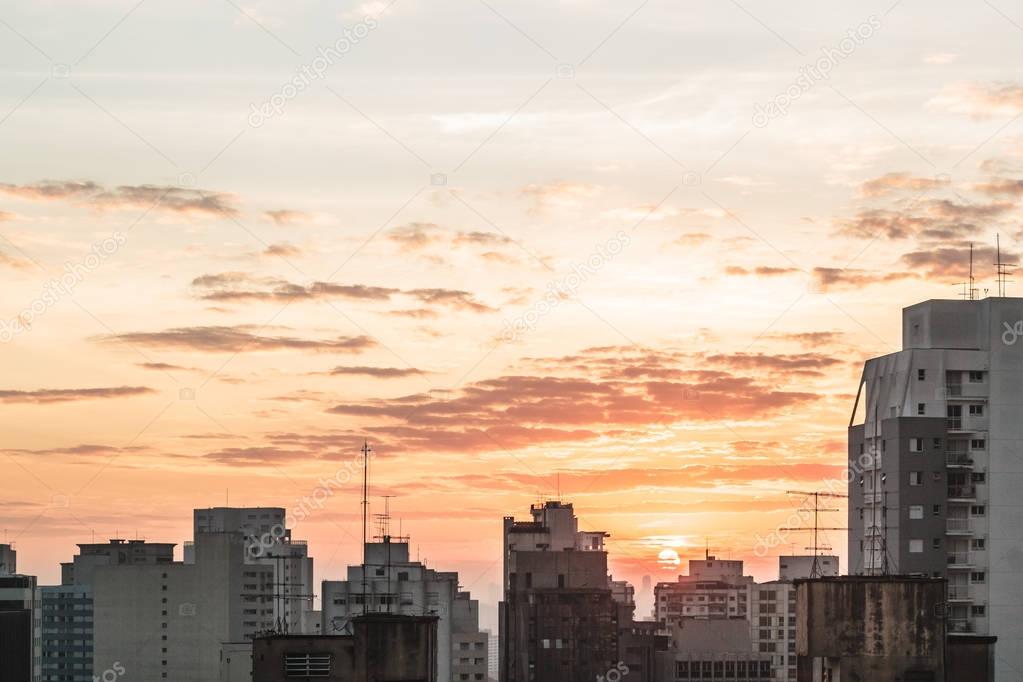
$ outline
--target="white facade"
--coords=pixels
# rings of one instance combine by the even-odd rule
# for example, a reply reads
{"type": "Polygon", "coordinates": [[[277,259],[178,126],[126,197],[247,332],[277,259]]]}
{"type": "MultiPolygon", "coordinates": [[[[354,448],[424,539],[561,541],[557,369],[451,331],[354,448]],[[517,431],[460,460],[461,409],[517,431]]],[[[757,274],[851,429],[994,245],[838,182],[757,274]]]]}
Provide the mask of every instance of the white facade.
{"type": "Polygon", "coordinates": [[[467,679],[486,679],[488,651],[485,635],[479,630],[478,609],[467,605],[468,593],[459,592],[458,573],[437,571],[410,559],[408,541],[393,542],[387,535],[382,542],[367,543],[365,547],[365,580],[362,565],[349,566],[345,581],[322,581],[322,632],[326,635],[349,634],[351,630],[351,618],[366,613],[389,613],[405,615],[438,615],[438,682],[467,679]]]}
{"type": "Polygon", "coordinates": [[[981,300],[932,300],[903,309],[903,351],[867,361],[858,398],[863,415],[850,430],[850,466],[859,467],[863,475],[850,484],[850,573],[920,573],[945,577],[949,580],[949,630],[996,635],[996,680],[1013,680],[1023,664],[1023,573],[1019,570],[1020,548],[1023,544],[1023,507],[1018,503],[1023,474],[1023,298],[988,298],[981,300]],[[941,467],[931,466],[939,458],[941,467]]]}
{"type": "Polygon", "coordinates": [[[779,580],[792,580],[806,578],[810,578],[813,572],[815,558],[819,577],[839,576],[839,558],[834,555],[820,555],[816,557],[812,555],[784,555],[779,557],[779,580]]]}
{"type": "Polygon", "coordinates": [[[785,581],[778,581],[752,585],[749,586],[749,618],[754,652],[772,656],[772,668],[776,680],[796,681],[795,629],[796,617],[796,592],[793,583],[785,581]]]}
{"type": "MultiPolygon", "coordinates": [[[[318,634],[320,620],[314,611],[314,583],[313,560],[309,555],[306,542],[291,539],[292,530],[286,527],[286,509],[277,507],[259,507],[247,508],[220,507],[193,510],[193,534],[217,532],[240,533],[247,539],[246,562],[272,567],[275,573],[274,580],[277,598],[274,602],[275,629],[293,634],[318,634]]],[[[190,563],[193,551],[191,543],[185,543],[185,563],[190,563]]]]}
{"type": "Polygon", "coordinates": [[[245,539],[238,533],[210,533],[198,535],[192,564],[136,565],[127,564],[96,567],[93,581],[94,599],[94,674],[100,674],[118,664],[134,679],[158,682],[162,679],[219,682],[225,655],[236,661],[244,657],[244,645],[258,632],[270,629],[274,626],[273,593],[274,572],[272,567],[244,563],[245,539]]]}

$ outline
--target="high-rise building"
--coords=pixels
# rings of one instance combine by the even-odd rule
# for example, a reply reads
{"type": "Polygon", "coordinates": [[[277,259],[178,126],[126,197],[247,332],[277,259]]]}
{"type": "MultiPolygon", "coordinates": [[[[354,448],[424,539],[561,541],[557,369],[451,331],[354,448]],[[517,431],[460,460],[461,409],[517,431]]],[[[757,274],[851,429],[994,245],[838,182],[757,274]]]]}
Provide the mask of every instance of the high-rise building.
{"type": "MultiPolygon", "coordinates": [[[[314,586],[313,559],[308,556],[307,542],[293,539],[291,529],[287,527],[286,509],[278,507],[264,507],[244,508],[219,507],[193,510],[193,531],[195,536],[204,533],[226,532],[242,534],[247,540],[246,562],[273,567],[275,590],[274,610],[275,630],[287,633],[315,634],[319,632],[320,614],[314,610],[314,586]]],[[[185,564],[192,561],[192,543],[186,543],[184,549],[185,564]]]]}
{"type": "Polygon", "coordinates": [[[13,574],[0,576],[0,680],[14,682],[39,682],[41,669],[40,610],[38,601],[35,576],[13,574]]]}
{"type": "Polygon", "coordinates": [[[572,505],[552,501],[531,507],[532,520],[518,523],[511,516],[504,519],[504,599],[500,606],[501,648],[501,682],[553,682],[594,679],[611,674],[620,676],[618,644],[619,603],[614,600],[607,568],[607,554],[604,548],[605,532],[581,532],[572,505]]]}
{"type": "Polygon", "coordinates": [[[849,573],[862,575],[909,574],[948,578],[948,625],[951,632],[997,635],[998,664],[1004,672],[1023,670],[1023,571],[1019,571],[1019,548],[1023,542],[1023,524],[1018,499],[1023,480],[1023,342],[1023,298],[987,298],[980,300],[931,300],[903,309],[902,350],[866,361],[849,430],[849,573]]]}
{"type": "Polygon", "coordinates": [[[10,544],[0,544],[0,575],[13,575],[17,573],[17,563],[16,559],[17,553],[10,544]]]}
{"type": "Polygon", "coordinates": [[[365,544],[364,564],[348,566],[346,581],[324,580],[322,584],[322,634],[327,635],[351,635],[354,618],[366,614],[397,614],[409,616],[437,616],[437,679],[446,682],[450,680],[486,680],[488,666],[488,647],[486,634],[480,630],[478,602],[471,599],[469,593],[460,591],[458,573],[438,571],[410,558],[410,547],[407,538],[393,538],[385,532],[378,541],[365,544]]]}
{"type": "Polygon", "coordinates": [[[41,606],[42,646],[41,674],[43,682],[92,682],[94,678],[93,661],[94,637],[93,602],[93,582],[97,567],[115,565],[166,565],[173,562],[173,543],[150,543],[140,540],[111,539],[108,543],[78,544],[79,552],[70,562],[61,563],[61,586],[44,586],[39,589],[41,606]]]}
{"type": "Polygon", "coordinates": [[[239,533],[200,533],[195,540],[193,563],[113,564],[94,567],[93,585],[94,654],[93,674],[102,677],[104,672],[122,667],[134,679],[158,681],[162,679],[214,682],[221,678],[222,660],[232,658],[234,679],[250,679],[251,655],[245,656],[245,645],[250,653],[253,636],[276,629],[273,602],[275,591],[273,566],[246,563],[247,539],[239,533]]]}

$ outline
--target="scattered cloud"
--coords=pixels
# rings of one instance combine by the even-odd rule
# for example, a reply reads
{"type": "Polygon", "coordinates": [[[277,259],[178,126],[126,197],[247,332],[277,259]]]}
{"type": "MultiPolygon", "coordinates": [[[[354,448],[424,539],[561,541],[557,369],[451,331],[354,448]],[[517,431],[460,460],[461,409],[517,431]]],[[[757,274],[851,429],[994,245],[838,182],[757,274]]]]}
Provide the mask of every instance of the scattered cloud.
{"type": "Polygon", "coordinates": [[[410,376],[415,376],[423,374],[421,370],[414,368],[374,367],[364,366],[338,366],[326,373],[335,376],[341,375],[346,376],[366,376],[389,379],[392,378],[402,378],[410,376]]]}
{"type": "Polygon", "coordinates": [[[145,387],[121,386],[122,387],[94,388],[22,390],[0,390],[0,402],[9,403],[24,403],[45,404],[128,397],[156,393],[153,389],[145,387]]]}
{"type": "Polygon", "coordinates": [[[306,212],[286,209],[266,210],[263,215],[274,223],[279,226],[283,226],[295,224],[301,222],[308,222],[312,220],[312,216],[306,212]]]}
{"type": "Polygon", "coordinates": [[[2,251],[0,251],[0,267],[6,267],[19,270],[28,269],[31,267],[31,262],[25,259],[18,257],[13,257],[2,251]]]}
{"type": "Polygon", "coordinates": [[[764,277],[784,276],[803,272],[799,268],[787,267],[760,266],[753,268],[747,268],[739,266],[727,266],[725,269],[725,274],[735,276],[747,276],[754,275],[764,277]]]}
{"type": "Polygon", "coordinates": [[[201,214],[219,216],[236,216],[239,212],[232,194],[199,189],[188,189],[171,185],[124,185],[109,189],[91,181],[47,181],[25,185],[0,183],[0,193],[24,199],[39,201],[66,200],[78,200],[99,209],[142,208],[181,214],[201,214]]]}
{"type": "Polygon", "coordinates": [[[197,368],[178,365],[162,362],[145,362],[143,363],[136,363],[136,366],[143,369],[154,371],[188,371],[193,372],[202,371],[197,368]]]}
{"type": "Polygon", "coordinates": [[[277,243],[269,245],[264,251],[263,254],[268,256],[289,257],[297,257],[301,255],[301,250],[293,245],[286,243],[277,243]]]}
{"type": "Polygon", "coordinates": [[[531,184],[522,188],[521,193],[524,197],[531,199],[534,204],[534,210],[544,210],[554,208],[570,208],[578,206],[586,201],[599,196],[602,190],[599,186],[586,183],[560,181],[546,184],[531,184]]]}
{"type": "Polygon", "coordinates": [[[947,176],[925,177],[917,177],[905,172],[893,172],[864,182],[860,189],[863,195],[869,197],[877,197],[897,191],[906,191],[921,192],[939,189],[949,185],[950,180],[947,176]]]}
{"type": "Polygon", "coordinates": [[[1023,180],[1017,179],[1001,178],[997,178],[988,182],[975,185],[975,190],[988,195],[1018,197],[1023,197],[1023,180]]]}
{"type": "Polygon", "coordinates": [[[1004,201],[982,204],[964,202],[959,203],[946,199],[935,199],[922,202],[908,210],[871,209],[862,211],[854,218],[839,224],[839,234],[864,239],[873,239],[882,236],[892,240],[907,239],[913,237],[938,240],[959,239],[975,234],[992,222],[1004,217],[1015,208],[1015,203],[1004,201]]]}
{"type": "Polygon", "coordinates": [[[812,276],[822,289],[829,290],[854,289],[881,283],[885,283],[918,278],[917,274],[910,272],[894,272],[886,273],[862,269],[821,267],[814,267],[812,276]]]}
{"type": "Polygon", "coordinates": [[[1023,113],[1023,86],[1013,83],[963,83],[947,87],[939,96],[931,100],[930,104],[957,113],[965,114],[977,119],[984,119],[996,116],[1008,116],[1023,113]]]}
{"type": "Polygon", "coordinates": [[[359,353],[377,346],[376,342],[368,336],[339,337],[332,339],[313,339],[290,336],[274,336],[262,335],[252,331],[253,327],[243,326],[194,326],[168,329],[156,332],[134,332],[100,337],[101,341],[126,343],[146,347],[190,350],[209,353],[232,353],[286,350],[305,350],[328,353],[359,353]]]}
{"type": "MultiPolygon", "coordinates": [[[[965,280],[970,274],[970,246],[967,242],[953,245],[914,251],[903,255],[899,261],[905,266],[915,271],[922,271],[927,278],[942,282],[953,283],[965,280]]],[[[973,246],[973,259],[975,263],[993,263],[998,256],[995,248],[988,246],[973,246]]],[[[1004,249],[1001,253],[1002,261],[1008,263],[1019,263],[1018,255],[1004,249]]]]}
{"type": "Polygon", "coordinates": [[[684,246],[699,246],[711,240],[712,238],[711,234],[700,232],[693,232],[680,235],[673,240],[673,243],[684,246]]]}

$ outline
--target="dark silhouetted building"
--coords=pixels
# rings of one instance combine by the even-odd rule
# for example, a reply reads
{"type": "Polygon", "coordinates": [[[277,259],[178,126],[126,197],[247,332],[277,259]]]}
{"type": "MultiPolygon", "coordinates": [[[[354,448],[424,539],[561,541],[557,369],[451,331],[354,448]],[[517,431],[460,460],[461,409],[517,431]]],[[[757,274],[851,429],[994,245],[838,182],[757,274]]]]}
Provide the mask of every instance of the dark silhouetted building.
{"type": "Polygon", "coordinates": [[[352,635],[271,635],[254,638],[252,650],[252,682],[290,682],[294,680],[315,679],[330,682],[437,682],[437,616],[368,614],[352,618],[352,635]]]}
{"type": "Polygon", "coordinates": [[[580,532],[572,505],[553,501],[531,508],[533,521],[515,522],[511,517],[505,517],[505,596],[501,606],[501,682],[562,682],[566,680],[595,680],[608,675],[621,675],[618,642],[619,604],[614,600],[607,570],[607,554],[603,548],[604,532],[580,532]]]}
{"type": "Polygon", "coordinates": [[[39,653],[38,642],[38,608],[36,598],[36,580],[35,576],[15,575],[0,576],[0,679],[4,682],[32,682],[38,678],[39,653]]]}

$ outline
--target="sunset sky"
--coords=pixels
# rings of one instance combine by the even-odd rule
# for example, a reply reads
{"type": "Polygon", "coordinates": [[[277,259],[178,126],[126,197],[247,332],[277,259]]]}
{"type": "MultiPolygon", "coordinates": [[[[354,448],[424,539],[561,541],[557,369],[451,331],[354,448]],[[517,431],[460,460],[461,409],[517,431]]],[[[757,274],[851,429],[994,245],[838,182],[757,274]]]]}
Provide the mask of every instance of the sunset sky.
{"type": "MultiPolygon", "coordinates": [[[[765,554],[757,549],[802,503],[785,490],[844,489],[845,434],[862,361],[900,347],[900,308],[923,299],[957,297],[973,241],[979,289],[991,287],[996,233],[1006,260],[1015,259],[1023,210],[1023,80],[1023,11],[1007,2],[663,2],[452,0],[345,3],[255,0],[45,0],[0,7],[0,401],[3,529],[19,551],[19,569],[54,584],[77,543],[120,536],[181,543],[191,536],[191,508],[228,504],[296,507],[326,479],[351,468],[365,437],[373,448],[374,513],[390,494],[392,514],[432,566],[461,572],[462,584],[486,602],[497,600],[502,515],[527,516],[529,504],[558,495],[575,504],[585,529],[607,529],[615,578],[670,580],[703,549],[741,559],[759,579],[776,577],[776,555],[806,548],[810,537],[793,533],[765,554]]],[[[354,480],[295,525],[294,536],[309,540],[319,578],[337,578],[359,558],[359,490],[354,480]]],[[[830,534],[843,556],[844,534],[830,534]]]]}

